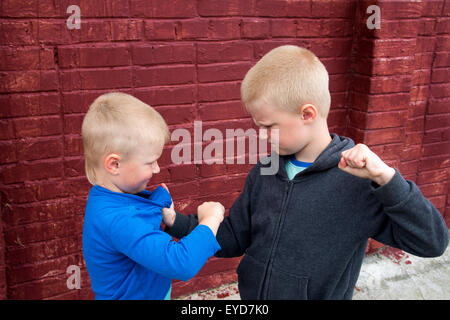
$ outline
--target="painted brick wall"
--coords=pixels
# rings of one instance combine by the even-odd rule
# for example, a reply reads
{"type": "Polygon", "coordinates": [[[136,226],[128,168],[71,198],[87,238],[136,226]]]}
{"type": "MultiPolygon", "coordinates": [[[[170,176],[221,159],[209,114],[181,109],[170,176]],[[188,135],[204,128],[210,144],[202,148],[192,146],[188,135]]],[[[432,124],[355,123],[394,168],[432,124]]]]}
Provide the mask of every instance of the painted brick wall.
{"type": "MultiPolygon", "coordinates": [[[[415,181],[450,223],[450,160],[449,60],[450,42],[450,0],[412,1],[200,0],[121,0],[111,1],[89,0],[3,0],[0,4],[0,151],[0,192],[2,217],[0,227],[0,299],[89,299],[93,297],[81,250],[81,237],[85,200],[90,186],[85,177],[80,129],[83,116],[93,99],[104,92],[118,90],[132,94],[153,106],[164,116],[171,128],[193,128],[193,120],[202,120],[205,128],[251,128],[252,120],[242,110],[239,99],[240,82],[248,69],[270,49],[283,44],[295,44],[307,47],[319,56],[329,70],[332,101],[329,124],[331,130],[367,144],[385,160],[398,168],[406,177],[415,181]],[[366,25],[368,6],[373,4],[381,7],[381,30],[369,30],[366,25]],[[66,285],[68,265],[78,265],[81,269],[81,290],[69,290],[66,285]],[[69,30],[66,25],[67,7],[74,4],[81,8],[81,29],[69,30]]],[[[191,213],[205,200],[221,201],[228,209],[241,191],[250,165],[173,165],[169,158],[174,143],[166,147],[161,162],[161,173],[152,181],[153,185],[165,182],[169,187],[179,211],[191,213]]],[[[173,291],[176,296],[237,280],[235,270],[240,259],[211,259],[199,274],[189,282],[174,282],[173,291]]],[[[371,241],[368,252],[380,245],[371,241]]]]}

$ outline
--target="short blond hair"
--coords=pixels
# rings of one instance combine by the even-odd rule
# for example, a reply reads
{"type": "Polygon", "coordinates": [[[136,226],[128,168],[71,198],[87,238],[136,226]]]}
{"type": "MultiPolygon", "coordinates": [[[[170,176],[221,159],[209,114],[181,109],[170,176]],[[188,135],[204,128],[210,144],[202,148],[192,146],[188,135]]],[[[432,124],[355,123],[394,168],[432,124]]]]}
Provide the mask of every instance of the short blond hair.
{"type": "Polygon", "coordinates": [[[140,100],[128,94],[117,92],[100,95],[90,106],[84,118],[82,126],[82,134],[84,150],[86,175],[91,184],[95,184],[96,180],[95,169],[100,165],[100,161],[103,157],[112,152],[118,153],[125,158],[145,144],[158,144],[162,147],[168,142],[170,138],[168,126],[160,114],[154,109],[140,100]]]}
{"type": "Polygon", "coordinates": [[[247,73],[241,85],[241,97],[243,102],[246,107],[257,100],[262,99],[267,103],[271,103],[280,108],[297,112],[301,106],[307,103],[312,104],[318,108],[318,113],[326,119],[330,108],[331,99],[328,86],[329,82],[328,72],[322,63],[310,50],[300,47],[292,45],[284,45],[271,50],[260,59],[247,73]]]}

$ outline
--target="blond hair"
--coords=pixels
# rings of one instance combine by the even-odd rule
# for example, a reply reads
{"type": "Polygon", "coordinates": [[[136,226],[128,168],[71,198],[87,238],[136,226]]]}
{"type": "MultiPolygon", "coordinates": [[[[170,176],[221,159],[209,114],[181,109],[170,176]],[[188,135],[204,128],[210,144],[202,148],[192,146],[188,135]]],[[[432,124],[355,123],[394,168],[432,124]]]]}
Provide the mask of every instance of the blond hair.
{"type": "Polygon", "coordinates": [[[169,130],[165,121],[155,109],[136,98],[128,94],[117,92],[100,95],[90,106],[84,118],[82,126],[82,134],[84,150],[86,175],[91,184],[96,184],[96,179],[95,170],[100,164],[100,160],[106,155],[112,152],[118,153],[125,158],[127,157],[139,148],[145,147],[145,144],[158,144],[162,147],[170,140],[169,130]]]}
{"type": "Polygon", "coordinates": [[[246,107],[257,100],[262,99],[267,103],[271,103],[280,108],[297,112],[302,105],[309,103],[314,105],[322,117],[326,118],[330,108],[331,99],[328,87],[329,79],[327,70],[320,60],[310,51],[304,48],[292,45],[285,45],[273,49],[261,58],[247,73],[241,85],[241,97],[243,102],[246,107]]]}

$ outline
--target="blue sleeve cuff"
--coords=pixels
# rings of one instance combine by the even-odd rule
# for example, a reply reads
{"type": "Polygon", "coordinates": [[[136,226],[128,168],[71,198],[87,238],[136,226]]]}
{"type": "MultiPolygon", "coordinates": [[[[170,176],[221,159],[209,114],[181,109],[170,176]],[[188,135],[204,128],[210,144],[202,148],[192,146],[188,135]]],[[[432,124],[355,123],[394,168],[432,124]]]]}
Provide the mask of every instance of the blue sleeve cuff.
{"type": "Polygon", "coordinates": [[[197,230],[201,232],[204,236],[206,241],[211,244],[212,255],[214,255],[217,251],[221,250],[221,248],[217,240],[212,231],[208,226],[204,225],[198,225],[193,231],[197,230]]]}

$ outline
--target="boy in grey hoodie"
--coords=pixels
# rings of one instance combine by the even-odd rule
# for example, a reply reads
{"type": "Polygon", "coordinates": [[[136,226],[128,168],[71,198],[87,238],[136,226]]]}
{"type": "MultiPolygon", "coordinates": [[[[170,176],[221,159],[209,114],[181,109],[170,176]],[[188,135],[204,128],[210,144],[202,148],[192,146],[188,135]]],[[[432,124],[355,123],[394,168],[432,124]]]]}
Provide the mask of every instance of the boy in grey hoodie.
{"type": "MultiPolygon", "coordinates": [[[[278,154],[272,154],[269,162],[261,161],[249,173],[242,193],[233,205],[217,232],[217,239],[222,249],[215,255],[221,257],[236,257],[245,254],[237,270],[241,299],[351,299],[360,270],[369,237],[420,257],[436,257],[444,252],[448,244],[448,231],[442,216],[412,181],[406,181],[397,170],[388,166],[364,144],[355,145],[351,139],[329,133],[326,120],[330,106],[330,94],[328,88],[328,73],[317,57],[307,49],[294,46],[281,46],[267,53],[247,74],[241,86],[242,101],[257,125],[269,130],[268,139],[272,138],[271,133],[277,133],[278,154]],[[263,168],[273,167],[274,161],[280,164],[275,174],[264,174],[263,168]]],[[[168,233],[179,238],[189,233],[198,224],[194,215],[186,216],[166,208],[163,213],[168,233]]]]}

